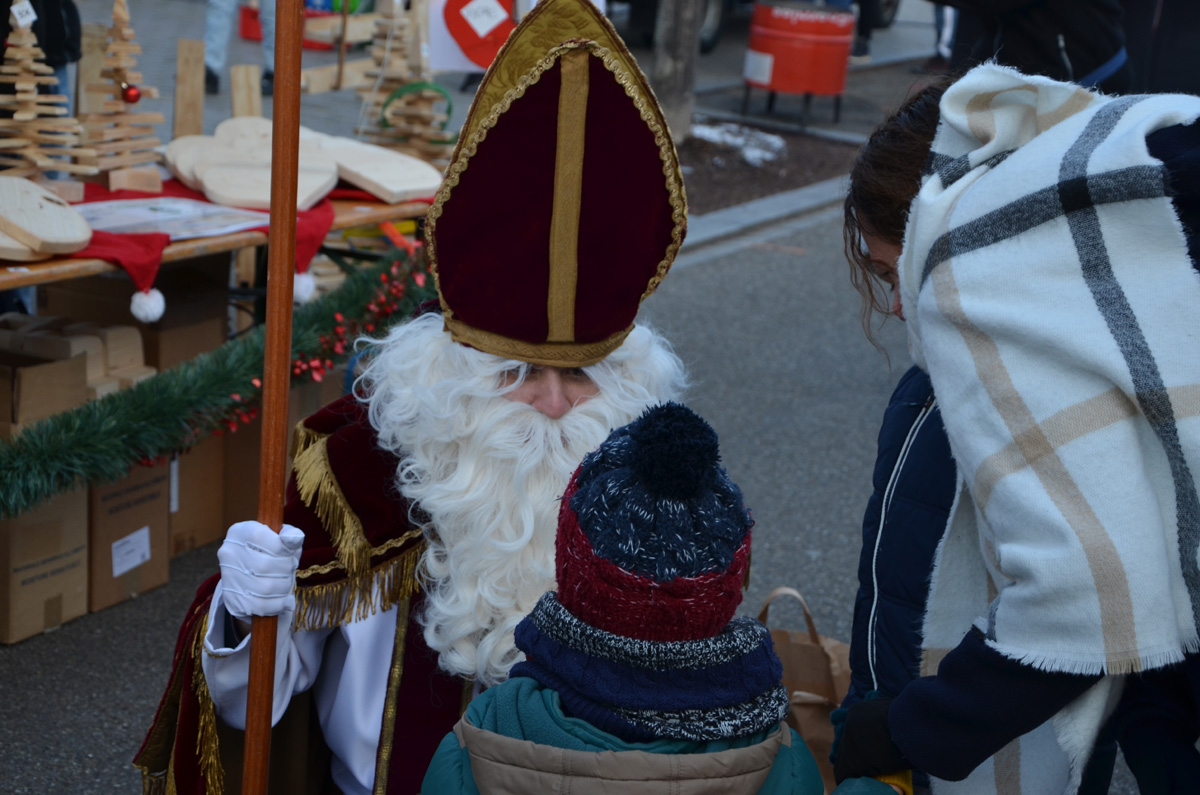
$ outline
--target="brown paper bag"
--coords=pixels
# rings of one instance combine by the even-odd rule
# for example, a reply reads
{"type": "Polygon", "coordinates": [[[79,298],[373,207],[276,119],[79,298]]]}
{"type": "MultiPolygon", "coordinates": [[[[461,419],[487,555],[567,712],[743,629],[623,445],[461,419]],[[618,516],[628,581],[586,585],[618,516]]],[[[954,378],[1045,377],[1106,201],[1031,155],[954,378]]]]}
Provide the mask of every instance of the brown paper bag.
{"type": "Polygon", "coordinates": [[[780,596],[789,596],[800,602],[807,624],[807,632],[778,629],[770,629],[775,650],[782,663],[783,671],[782,680],[790,695],[791,709],[786,722],[799,733],[812,753],[821,772],[827,794],[835,788],[832,764],[828,761],[835,731],[829,719],[830,713],[839,706],[848,690],[850,682],[849,647],[847,643],[821,635],[817,631],[809,608],[800,592],[788,587],[778,587],[768,595],[757,617],[766,625],[770,603],[780,596]]]}

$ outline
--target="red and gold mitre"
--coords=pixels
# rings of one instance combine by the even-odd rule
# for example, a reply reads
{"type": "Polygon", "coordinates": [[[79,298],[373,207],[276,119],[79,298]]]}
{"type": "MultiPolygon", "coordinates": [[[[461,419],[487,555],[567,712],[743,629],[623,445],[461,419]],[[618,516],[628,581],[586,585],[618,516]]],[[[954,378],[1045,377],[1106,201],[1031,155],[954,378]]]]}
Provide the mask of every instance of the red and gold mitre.
{"type": "Polygon", "coordinates": [[[664,117],[644,75],[606,18],[587,0],[541,0],[511,35],[485,75],[470,110],[445,179],[428,216],[430,256],[448,329],[456,341],[499,356],[544,365],[579,368],[599,361],[619,346],[631,329],[641,301],[651,294],[668,270],[686,234],[687,207],[678,160],[664,117]]]}

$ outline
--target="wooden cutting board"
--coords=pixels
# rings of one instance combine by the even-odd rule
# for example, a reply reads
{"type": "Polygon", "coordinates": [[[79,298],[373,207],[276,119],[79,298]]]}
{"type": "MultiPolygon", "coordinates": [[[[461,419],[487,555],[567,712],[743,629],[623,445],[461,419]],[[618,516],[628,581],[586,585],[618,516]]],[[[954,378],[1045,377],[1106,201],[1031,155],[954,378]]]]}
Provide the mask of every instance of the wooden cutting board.
{"type": "MultiPolygon", "coordinates": [[[[272,141],[273,125],[272,120],[259,117],[244,116],[230,118],[220,123],[215,129],[212,138],[216,144],[227,147],[242,150],[253,150],[264,146],[269,149],[272,141]]],[[[316,147],[329,136],[306,127],[299,126],[300,151],[316,147]]]]}
{"type": "Polygon", "coordinates": [[[322,150],[336,161],[340,178],[370,193],[385,202],[393,204],[412,199],[428,197],[435,194],[443,178],[438,169],[418,158],[381,147],[347,138],[328,137],[321,142],[322,150]]]}
{"type": "Polygon", "coordinates": [[[194,174],[194,166],[201,154],[214,144],[214,136],[198,135],[185,135],[174,139],[165,147],[164,154],[165,163],[172,174],[188,187],[194,190],[201,190],[194,174]]]}
{"type": "Polygon", "coordinates": [[[242,116],[229,118],[217,125],[212,136],[215,142],[220,145],[236,149],[253,149],[265,144],[269,148],[271,142],[273,122],[269,119],[255,116],[242,116]]]}
{"type": "Polygon", "coordinates": [[[49,258],[53,255],[36,252],[5,233],[0,232],[0,259],[21,262],[32,262],[44,260],[49,258]]]}
{"type": "Polygon", "coordinates": [[[0,176],[0,230],[39,254],[63,254],[72,253],[85,247],[91,239],[92,230],[81,214],[58,196],[24,178],[0,176]]]}
{"type": "MultiPolygon", "coordinates": [[[[240,159],[232,156],[210,159],[196,165],[195,172],[207,198],[216,204],[251,209],[270,210],[271,166],[268,152],[265,160],[261,149],[244,152],[240,159]]],[[[336,185],[338,178],[337,164],[329,156],[313,152],[301,152],[297,176],[297,210],[309,210],[336,185]]]]}

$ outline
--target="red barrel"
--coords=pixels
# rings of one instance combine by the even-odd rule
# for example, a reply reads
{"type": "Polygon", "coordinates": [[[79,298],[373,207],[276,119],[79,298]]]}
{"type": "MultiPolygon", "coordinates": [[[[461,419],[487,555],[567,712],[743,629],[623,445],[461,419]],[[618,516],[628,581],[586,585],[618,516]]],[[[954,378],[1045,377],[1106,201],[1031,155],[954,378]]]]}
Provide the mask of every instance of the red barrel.
{"type": "Polygon", "coordinates": [[[855,16],[848,11],[827,9],[802,2],[755,3],[743,76],[747,84],[775,92],[798,94],[839,95],[843,94],[850,50],[854,38],[855,16]]]}

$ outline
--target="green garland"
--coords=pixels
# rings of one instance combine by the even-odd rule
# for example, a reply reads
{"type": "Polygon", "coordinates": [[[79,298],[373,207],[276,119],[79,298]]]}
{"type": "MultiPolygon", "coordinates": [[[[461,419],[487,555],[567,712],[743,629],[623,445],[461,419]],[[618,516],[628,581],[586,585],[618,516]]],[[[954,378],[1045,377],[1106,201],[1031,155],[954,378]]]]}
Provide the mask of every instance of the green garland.
{"type": "MultiPolygon", "coordinates": [[[[0,442],[0,519],[26,512],[53,496],[88,483],[107,483],[126,476],[132,466],[186,449],[238,416],[247,420],[247,409],[260,399],[265,331],[261,326],[239,338],[125,390],[35,423],[9,442],[0,442]]],[[[293,318],[292,359],[305,363],[315,358],[325,364],[347,359],[352,350],[344,342],[347,330],[373,332],[409,315],[420,302],[437,295],[422,263],[410,263],[400,251],[378,264],[351,272],[342,287],[297,309],[293,318]]],[[[307,368],[293,367],[293,382],[315,377],[307,368]]]]}

